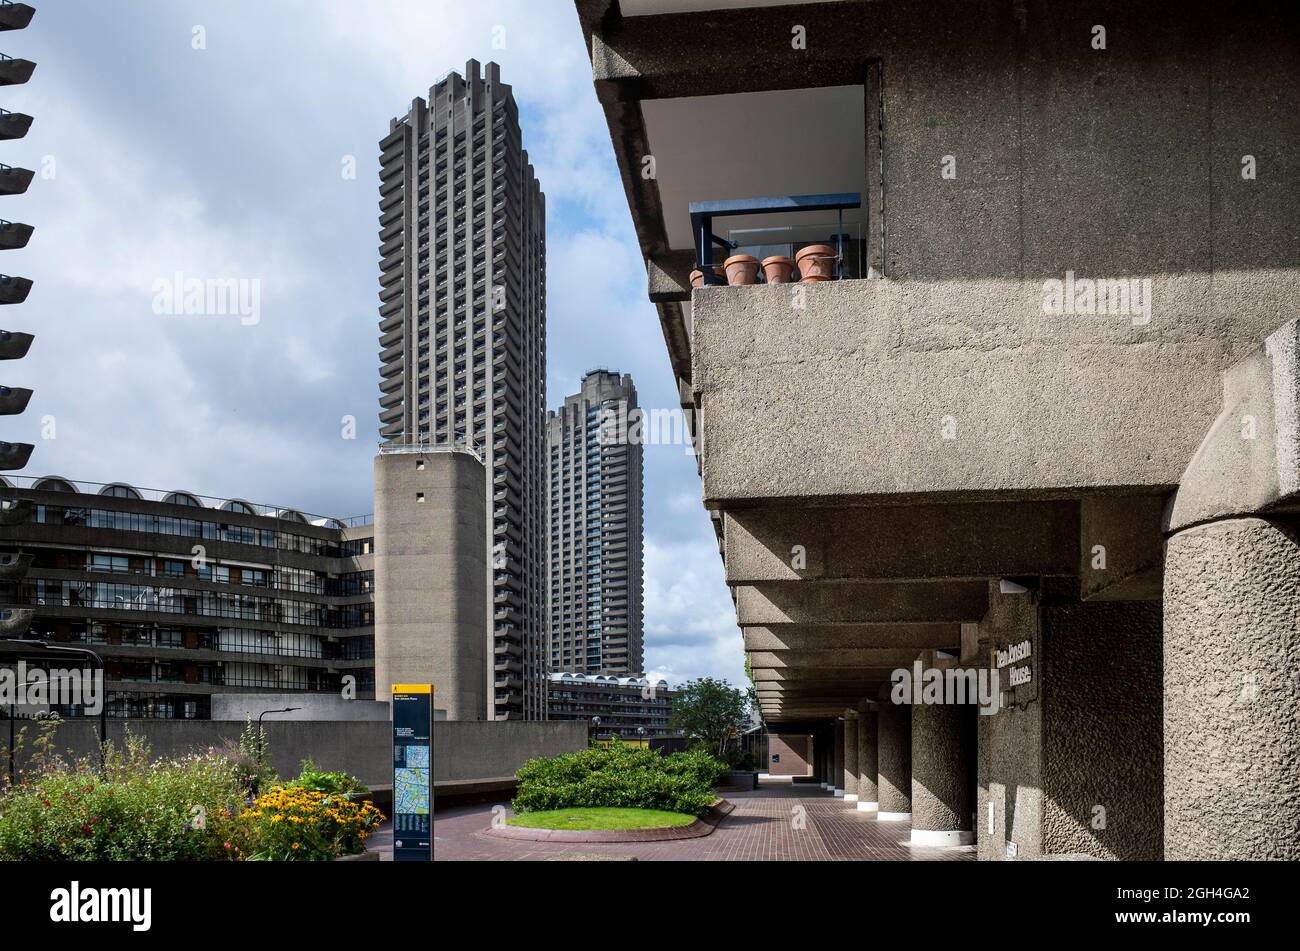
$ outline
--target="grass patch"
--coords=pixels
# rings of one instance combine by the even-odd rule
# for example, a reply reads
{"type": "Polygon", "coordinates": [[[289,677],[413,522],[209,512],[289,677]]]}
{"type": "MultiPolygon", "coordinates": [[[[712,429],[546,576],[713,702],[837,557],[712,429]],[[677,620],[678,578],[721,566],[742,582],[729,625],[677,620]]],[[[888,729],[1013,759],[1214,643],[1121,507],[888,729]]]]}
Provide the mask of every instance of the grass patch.
{"type": "Polygon", "coordinates": [[[509,818],[506,824],[514,826],[555,830],[560,829],[585,830],[616,830],[678,827],[687,825],[696,820],[694,816],[668,811],[650,809],[603,807],[577,807],[546,811],[529,812],[509,818]]]}

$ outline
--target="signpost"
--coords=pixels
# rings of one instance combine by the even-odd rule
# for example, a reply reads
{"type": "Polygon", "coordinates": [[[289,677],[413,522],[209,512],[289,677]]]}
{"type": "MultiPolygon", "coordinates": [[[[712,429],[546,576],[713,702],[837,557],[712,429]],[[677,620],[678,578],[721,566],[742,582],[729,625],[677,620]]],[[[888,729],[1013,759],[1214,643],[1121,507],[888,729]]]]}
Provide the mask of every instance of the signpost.
{"type": "Polygon", "coordinates": [[[432,686],[428,684],[393,684],[392,689],[393,758],[393,861],[432,861],[432,686]]]}

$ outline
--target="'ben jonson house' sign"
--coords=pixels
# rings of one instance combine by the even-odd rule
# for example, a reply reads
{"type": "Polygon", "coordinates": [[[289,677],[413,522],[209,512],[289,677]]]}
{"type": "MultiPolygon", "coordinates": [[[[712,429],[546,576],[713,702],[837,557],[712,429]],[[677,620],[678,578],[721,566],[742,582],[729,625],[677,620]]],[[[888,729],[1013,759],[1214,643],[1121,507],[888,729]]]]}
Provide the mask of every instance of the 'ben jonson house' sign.
{"type": "Polygon", "coordinates": [[[1026,640],[996,650],[996,666],[999,671],[1009,667],[1007,678],[1007,685],[1012,688],[1028,684],[1032,681],[1032,665],[1027,662],[1032,654],[1032,640],[1026,640]]]}

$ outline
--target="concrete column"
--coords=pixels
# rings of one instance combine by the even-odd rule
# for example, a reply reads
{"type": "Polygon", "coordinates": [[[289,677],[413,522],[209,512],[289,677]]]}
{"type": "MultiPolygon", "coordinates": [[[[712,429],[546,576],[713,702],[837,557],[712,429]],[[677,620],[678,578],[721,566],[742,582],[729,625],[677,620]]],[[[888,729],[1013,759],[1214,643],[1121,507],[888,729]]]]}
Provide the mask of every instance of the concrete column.
{"type": "Polygon", "coordinates": [[[911,709],[910,705],[894,704],[887,699],[880,704],[877,717],[878,729],[878,820],[910,820],[912,811],[911,794],[911,709]]]}
{"type": "Polygon", "coordinates": [[[844,741],[845,737],[844,720],[836,719],[834,726],[833,755],[833,763],[831,781],[831,788],[837,798],[844,796],[844,790],[842,786],[844,769],[844,741]]]}
{"type": "Polygon", "coordinates": [[[857,710],[847,708],[844,715],[844,735],[845,739],[844,768],[842,782],[844,792],[843,797],[846,802],[856,802],[858,798],[858,722],[857,710]]]}
{"type": "Polygon", "coordinates": [[[1300,729],[1300,696],[1291,677],[1300,666],[1300,538],[1296,523],[1245,517],[1203,524],[1180,531],[1167,541],[1164,583],[1164,853],[1166,859],[1249,859],[1300,860],[1300,758],[1294,752],[1300,729]]]}
{"type": "Polygon", "coordinates": [[[878,793],[877,714],[868,701],[860,704],[857,735],[858,741],[858,794],[857,809],[863,811],[876,811],[878,807],[878,793]]]}
{"type": "Polygon", "coordinates": [[[964,704],[914,704],[911,719],[912,762],[912,827],[910,840],[913,845],[942,846],[968,845],[974,842],[971,790],[968,757],[971,738],[966,727],[969,710],[964,704]]]}

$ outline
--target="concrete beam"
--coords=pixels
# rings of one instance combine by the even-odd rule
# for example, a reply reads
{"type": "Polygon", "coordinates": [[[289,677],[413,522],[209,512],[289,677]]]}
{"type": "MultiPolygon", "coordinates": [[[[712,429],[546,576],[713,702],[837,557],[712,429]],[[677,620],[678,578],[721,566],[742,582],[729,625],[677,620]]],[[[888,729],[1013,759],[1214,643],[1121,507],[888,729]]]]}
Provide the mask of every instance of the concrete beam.
{"type": "Polygon", "coordinates": [[[751,584],[772,581],[873,579],[898,581],[973,580],[1023,575],[1067,575],[1077,572],[1079,507],[1076,500],[861,506],[831,508],[784,505],[780,507],[748,508],[725,512],[726,571],[728,584],[751,584]]]}
{"type": "Polygon", "coordinates": [[[832,3],[800,5],[795,13],[781,7],[707,11],[649,16],[615,17],[606,9],[584,22],[598,95],[652,99],[861,84],[865,79],[872,41],[879,41],[883,24],[893,18],[883,4],[832,3]],[[796,24],[805,27],[809,49],[792,50],[791,31],[796,24]],[[707,45],[700,42],[701,36],[710,37],[707,45]]]}
{"type": "Polygon", "coordinates": [[[855,625],[878,623],[945,623],[978,622],[987,611],[987,582],[842,582],[818,584],[785,581],[735,586],[734,591],[739,625],[765,627],[782,624],[855,625]]]}
{"type": "Polygon", "coordinates": [[[860,669],[890,671],[897,668],[910,666],[917,658],[918,652],[910,650],[872,649],[825,650],[757,652],[749,652],[750,667],[755,672],[761,669],[808,668],[814,670],[843,669],[860,669]]]}
{"type": "Polygon", "coordinates": [[[1079,560],[1080,595],[1083,600],[1160,600],[1162,587],[1164,538],[1162,526],[1167,500],[1165,493],[1139,496],[1093,496],[1084,498],[1080,503],[1079,560]]]}
{"type": "Polygon", "coordinates": [[[960,643],[960,624],[865,624],[840,626],[792,625],[761,627],[747,627],[743,629],[744,646],[747,651],[767,651],[854,648],[878,648],[943,649],[960,643]]]}
{"type": "Polygon", "coordinates": [[[1261,345],[1223,373],[1222,406],[1183,474],[1169,515],[1168,530],[1172,532],[1213,519],[1300,510],[1300,320],[1291,319],[1268,336],[1261,345]]]}
{"type": "Polygon", "coordinates": [[[794,668],[760,668],[753,671],[754,680],[756,684],[768,682],[817,682],[830,683],[887,681],[890,668],[852,668],[818,667],[806,668],[796,667],[794,668]]]}

